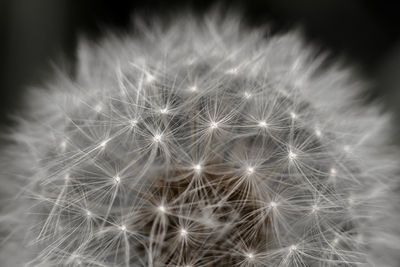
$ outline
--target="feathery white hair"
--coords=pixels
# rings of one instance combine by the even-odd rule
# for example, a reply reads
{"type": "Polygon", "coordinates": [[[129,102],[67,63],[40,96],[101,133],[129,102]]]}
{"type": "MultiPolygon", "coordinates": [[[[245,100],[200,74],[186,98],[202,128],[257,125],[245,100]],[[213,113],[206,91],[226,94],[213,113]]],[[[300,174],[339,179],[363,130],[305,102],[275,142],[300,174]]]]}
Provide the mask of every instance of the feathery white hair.
{"type": "Polygon", "coordinates": [[[8,162],[13,162],[14,174],[4,178],[1,185],[17,181],[23,190],[14,201],[16,209],[2,215],[2,230],[11,234],[3,244],[1,259],[10,266],[290,266],[349,266],[360,265],[395,266],[399,249],[399,237],[395,223],[397,197],[393,190],[396,181],[398,161],[387,142],[389,117],[379,114],[378,108],[362,106],[359,96],[363,86],[348,69],[337,66],[322,67],[323,60],[316,56],[312,48],[306,48],[298,33],[264,37],[264,30],[250,30],[233,18],[207,18],[202,20],[185,17],[165,26],[143,27],[140,34],[123,37],[110,36],[98,44],[82,42],[79,50],[77,75],[73,78],[61,74],[44,90],[36,90],[30,94],[31,107],[12,136],[16,143],[8,149],[8,162]]]}

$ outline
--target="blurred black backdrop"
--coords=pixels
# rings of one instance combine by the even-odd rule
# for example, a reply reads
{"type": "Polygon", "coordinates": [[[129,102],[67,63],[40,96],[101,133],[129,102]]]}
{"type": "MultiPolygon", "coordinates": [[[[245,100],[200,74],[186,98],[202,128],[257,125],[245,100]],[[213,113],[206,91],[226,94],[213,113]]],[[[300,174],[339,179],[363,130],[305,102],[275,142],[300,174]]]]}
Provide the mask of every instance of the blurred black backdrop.
{"type": "Polygon", "coordinates": [[[272,31],[286,31],[300,26],[311,41],[316,42],[321,48],[331,50],[333,57],[345,58],[348,63],[354,66],[375,84],[369,91],[373,98],[383,98],[386,107],[396,113],[399,122],[400,114],[400,77],[400,22],[399,9],[388,1],[336,0],[270,0],[224,1],[194,0],[188,1],[168,0],[130,1],[72,0],[0,0],[0,127],[8,127],[13,123],[9,115],[17,112],[24,106],[21,100],[26,87],[44,82],[51,74],[51,63],[64,64],[72,70],[77,42],[80,35],[89,36],[93,39],[101,38],[105,29],[124,31],[128,30],[133,14],[164,16],[166,14],[176,16],[189,10],[201,15],[216,4],[236,8],[250,26],[270,25],[272,31]]]}

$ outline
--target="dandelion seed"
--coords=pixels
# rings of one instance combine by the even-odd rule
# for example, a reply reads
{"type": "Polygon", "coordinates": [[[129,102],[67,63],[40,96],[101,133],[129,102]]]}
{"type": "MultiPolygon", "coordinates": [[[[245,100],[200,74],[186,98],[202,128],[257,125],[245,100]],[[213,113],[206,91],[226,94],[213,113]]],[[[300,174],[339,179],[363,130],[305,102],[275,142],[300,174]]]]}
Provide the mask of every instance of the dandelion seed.
{"type": "Polygon", "coordinates": [[[62,141],[60,144],[60,147],[62,151],[65,151],[66,147],[67,147],[67,145],[66,141],[62,141]]]}
{"type": "Polygon", "coordinates": [[[136,119],[133,119],[129,121],[129,123],[131,127],[132,128],[136,126],[138,122],[136,119]]]}
{"type": "Polygon", "coordinates": [[[290,116],[293,120],[297,118],[297,114],[294,112],[290,112],[290,116]]]}
{"type": "Polygon", "coordinates": [[[199,173],[200,171],[201,173],[202,167],[200,164],[196,164],[195,166],[194,164],[193,170],[194,168],[195,172],[199,173]]]}
{"type": "Polygon", "coordinates": [[[122,225],[119,227],[120,231],[125,232],[126,232],[127,229],[125,225],[122,225]]]}
{"type": "Polygon", "coordinates": [[[330,175],[331,177],[335,177],[337,173],[336,169],[335,168],[331,168],[330,171],[330,175]]]}
{"type": "Polygon", "coordinates": [[[278,205],[279,204],[274,201],[271,201],[269,205],[271,208],[276,208],[278,205]]]}
{"type": "Polygon", "coordinates": [[[268,126],[266,122],[264,121],[260,121],[258,124],[258,126],[262,128],[266,128],[268,126]]]}
{"type": "Polygon", "coordinates": [[[318,129],[315,130],[315,134],[317,137],[321,137],[322,134],[321,131],[318,129]]]}
{"type": "Polygon", "coordinates": [[[197,87],[198,86],[191,86],[190,89],[191,92],[196,92],[198,90],[197,87]]]}
{"type": "Polygon", "coordinates": [[[102,104],[97,104],[94,109],[96,109],[94,110],[98,113],[101,112],[103,108],[102,104]]]}
{"type": "Polygon", "coordinates": [[[89,218],[90,217],[92,216],[92,212],[91,211],[87,211],[86,214],[89,218]]]}
{"type": "Polygon", "coordinates": [[[146,74],[146,78],[145,79],[146,83],[150,83],[154,81],[155,79],[155,77],[154,76],[150,74],[146,74]]]}
{"type": "Polygon", "coordinates": [[[99,146],[101,149],[104,149],[109,141],[109,139],[102,141],[99,146]]]}
{"type": "Polygon", "coordinates": [[[160,109],[160,113],[163,114],[167,114],[168,113],[168,109],[166,107],[162,109],[160,109]]]}
{"type": "Polygon", "coordinates": [[[187,61],[187,65],[191,66],[192,65],[195,63],[195,59],[190,59],[188,60],[187,61]]]}
{"type": "Polygon", "coordinates": [[[313,205],[312,208],[312,212],[314,213],[318,212],[320,208],[316,205],[313,205]]]}
{"type": "Polygon", "coordinates": [[[181,228],[179,232],[180,232],[180,236],[183,238],[185,238],[188,234],[187,230],[183,228],[181,228]]]}
{"type": "Polygon", "coordinates": [[[219,128],[218,127],[218,123],[213,121],[210,123],[210,128],[213,129],[219,128]]]}
{"type": "Polygon", "coordinates": [[[226,72],[226,74],[229,74],[234,75],[238,74],[238,68],[230,68],[232,69],[228,69],[226,72]]]}
{"type": "Polygon", "coordinates": [[[162,138],[162,135],[160,134],[155,134],[153,138],[153,140],[156,144],[157,143],[161,142],[162,138]]]}
{"type": "Polygon", "coordinates": [[[349,145],[345,145],[343,148],[344,151],[346,152],[350,152],[351,149],[349,145]]]}
{"type": "Polygon", "coordinates": [[[113,178],[114,179],[114,183],[117,184],[119,184],[121,180],[121,179],[118,175],[113,178]]]}
{"type": "Polygon", "coordinates": [[[247,169],[247,173],[250,174],[254,173],[254,167],[248,167],[247,169]]]}
{"type": "Polygon", "coordinates": [[[293,151],[289,151],[288,156],[288,158],[292,161],[296,159],[297,157],[297,153],[296,155],[293,151]]]}
{"type": "Polygon", "coordinates": [[[159,212],[164,213],[166,212],[166,208],[162,205],[159,205],[161,206],[157,206],[159,207],[157,208],[159,212]]]}
{"type": "Polygon", "coordinates": [[[248,92],[246,92],[248,91],[244,92],[244,97],[247,99],[251,98],[252,95],[248,92]]]}
{"type": "Polygon", "coordinates": [[[334,238],[336,239],[333,239],[332,243],[333,245],[337,245],[339,243],[339,239],[338,238],[334,238]]]}
{"type": "Polygon", "coordinates": [[[70,180],[70,174],[67,173],[64,177],[64,179],[66,182],[70,180]]]}
{"type": "Polygon", "coordinates": [[[246,253],[245,255],[248,260],[253,260],[254,258],[254,254],[252,253],[246,253]]]}
{"type": "Polygon", "coordinates": [[[300,59],[296,59],[293,64],[292,67],[292,71],[296,71],[300,68],[301,64],[301,60],[300,59]]]}
{"type": "Polygon", "coordinates": [[[291,245],[289,249],[291,253],[292,253],[296,251],[297,251],[298,247],[295,245],[291,245]]]}

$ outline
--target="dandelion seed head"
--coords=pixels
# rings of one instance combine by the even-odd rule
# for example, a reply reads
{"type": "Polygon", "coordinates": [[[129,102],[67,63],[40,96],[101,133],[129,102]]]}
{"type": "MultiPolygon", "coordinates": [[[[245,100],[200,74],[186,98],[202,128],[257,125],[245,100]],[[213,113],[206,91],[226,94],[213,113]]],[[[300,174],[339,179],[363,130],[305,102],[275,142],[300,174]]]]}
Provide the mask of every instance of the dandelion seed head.
{"type": "Polygon", "coordinates": [[[56,77],[47,90],[35,90],[28,98],[34,103],[26,116],[19,120],[12,143],[2,158],[1,199],[13,199],[10,208],[1,209],[0,231],[10,238],[0,244],[0,262],[6,266],[44,265],[49,266],[94,265],[99,266],[267,266],[330,266],[337,265],[396,266],[395,244],[400,243],[400,235],[397,230],[399,197],[395,190],[398,186],[398,156],[385,140],[390,125],[388,117],[376,107],[359,106],[362,85],[347,67],[339,68],[325,66],[314,50],[301,41],[300,33],[270,35],[259,29],[251,30],[234,18],[216,18],[212,16],[203,19],[185,16],[165,25],[140,27],[134,34],[121,38],[116,35],[93,44],[83,40],[78,48],[76,74],[56,77]],[[24,246],[24,255],[18,258],[10,252],[24,246]]]}

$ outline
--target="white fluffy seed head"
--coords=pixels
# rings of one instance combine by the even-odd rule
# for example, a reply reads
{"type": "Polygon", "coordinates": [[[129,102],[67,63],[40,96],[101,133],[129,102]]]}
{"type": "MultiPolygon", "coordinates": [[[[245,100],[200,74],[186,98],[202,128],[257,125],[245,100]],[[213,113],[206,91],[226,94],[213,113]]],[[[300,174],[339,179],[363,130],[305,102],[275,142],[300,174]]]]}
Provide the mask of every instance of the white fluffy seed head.
{"type": "Polygon", "coordinates": [[[360,107],[360,86],[347,68],[323,67],[314,50],[306,48],[298,33],[265,37],[264,31],[245,29],[235,18],[198,20],[186,17],[167,26],[154,27],[126,38],[109,37],[98,44],[81,43],[75,77],[56,77],[47,90],[35,91],[30,98],[35,107],[22,120],[14,138],[16,143],[3,158],[5,174],[0,188],[24,188],[23,193],[5,192],[16,197],[9,213],[1,215],[1,233],[11,233],[0,258],[4,266],[70,266],[79,263],[84,266],[228,266],[343,266],[361,265],[395,266],[399,241],[396,216],[399,199],[395,192],[398,158],[385,143],[388,119],[374,108],[360,107]],[[9,252],[26,244],[32,244],[20,258],[9,252]]]}

